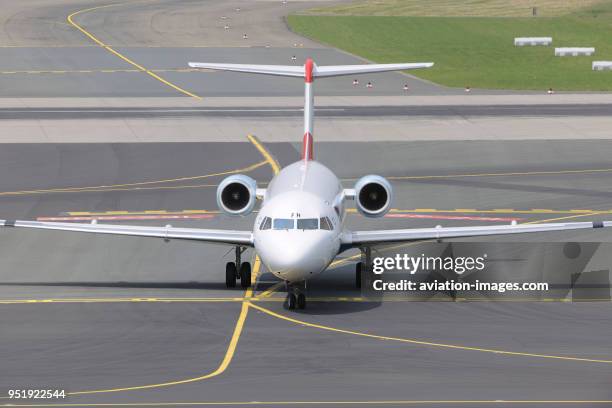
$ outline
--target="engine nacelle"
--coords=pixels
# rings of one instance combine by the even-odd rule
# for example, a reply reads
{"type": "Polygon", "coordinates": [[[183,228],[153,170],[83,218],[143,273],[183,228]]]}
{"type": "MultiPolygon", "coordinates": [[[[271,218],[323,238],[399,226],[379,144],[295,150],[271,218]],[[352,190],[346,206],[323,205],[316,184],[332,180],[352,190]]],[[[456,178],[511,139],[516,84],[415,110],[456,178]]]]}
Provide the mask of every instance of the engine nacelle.
{"type": "Polygon", "coordinates": [[[383,177],[375,175],[368,175],[359,179],[355,185],[355,200],[358,211],[365,216],[370,217],[382,217],[389,211],[392,201],[392,188],[389,182],[383,177]]]}
{"type": "Polygon", "coordinates": [[[220,210],[229,215],[236,216],[246,215],[252,212],[255,205],[257,188],[256,181],[250,177],[243,175],[232,175],[224,179],[218,186],[216,195],[217,199],[217,204],[220,210]]]}

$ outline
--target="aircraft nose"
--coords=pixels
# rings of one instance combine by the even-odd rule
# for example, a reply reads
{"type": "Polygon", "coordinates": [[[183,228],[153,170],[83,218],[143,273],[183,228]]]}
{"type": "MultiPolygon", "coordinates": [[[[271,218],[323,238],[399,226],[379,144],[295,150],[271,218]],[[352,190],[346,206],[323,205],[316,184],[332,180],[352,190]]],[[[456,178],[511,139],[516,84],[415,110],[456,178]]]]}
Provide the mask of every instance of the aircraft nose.
{"type": "Polygon", "coordinates": [[[282,279],[290,281],[298,281],[306,279],[311,275],[319,273],[326,267],[329,262],[329,245],[325,240],[320,237],[306,237],[302,231],[288,231],[289,235],[293,235],[293,233],[302,234],[302,236],[287,236],[285,239],[275,240],[276,245],[269,245],[273,242],[261,242],[257,249],[263,261],[271,272],[282,279]]]}

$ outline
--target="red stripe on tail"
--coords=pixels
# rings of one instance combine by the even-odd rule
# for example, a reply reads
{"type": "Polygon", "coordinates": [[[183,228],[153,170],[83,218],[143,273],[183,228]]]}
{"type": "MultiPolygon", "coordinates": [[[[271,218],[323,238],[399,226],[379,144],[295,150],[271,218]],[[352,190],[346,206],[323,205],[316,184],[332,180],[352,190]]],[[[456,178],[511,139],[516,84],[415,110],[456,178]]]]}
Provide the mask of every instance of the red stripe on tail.
{"type": "Polygon", "coordinates": [[[314,63],[312,59],[308,58],[305,62],[304,69],[305,67],[305,82],[308,83],[312,83],[313,81],[313,69],[314,63]]]}
{"type": "Polygon", "coordinates": [[[302,159],[305,160],[313,160],[314,157],[313,152],[313,139],[312,135],[308,132],[306,133],[305,133],[303,138],[302,155],[302,159]]]}

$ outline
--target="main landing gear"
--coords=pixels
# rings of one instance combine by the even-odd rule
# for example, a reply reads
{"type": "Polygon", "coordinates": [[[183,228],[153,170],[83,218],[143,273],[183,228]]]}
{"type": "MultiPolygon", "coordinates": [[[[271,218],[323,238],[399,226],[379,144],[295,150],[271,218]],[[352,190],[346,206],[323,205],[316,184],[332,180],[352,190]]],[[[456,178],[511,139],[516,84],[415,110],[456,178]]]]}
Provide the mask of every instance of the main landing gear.
{"type": "Polygon", "coordinates": [[[237,246],[235,250],[236,262],[228,262],[226,265],[226,287],[231,288],[236,287],[237,279],[240,279],[241,287],[245,289],[251,286],[251,266],[249,262],[241,262],[241,255],[247,248],[237,246]]]}
{"type": "Polygon", "coordinates": [[[293,284],[286,281],[287,291],[287,295],[285,304],[288,310],[293,310],[298,309],[302,310],[306,308],[306,297],[304,293],[306,289],[306,283],[304,282],[300,284],[293,284]]]}
{"type": "Polygon", "coordinates": [[[355,270],[355,284],[357,289],[361,289],[362,285],[362,278],[363,274],[368,270],[367,266],[371,265],[371,250],[368,246],[363,248],[361,248],[362,256],[363,261],[357,262],[355,270]]]}

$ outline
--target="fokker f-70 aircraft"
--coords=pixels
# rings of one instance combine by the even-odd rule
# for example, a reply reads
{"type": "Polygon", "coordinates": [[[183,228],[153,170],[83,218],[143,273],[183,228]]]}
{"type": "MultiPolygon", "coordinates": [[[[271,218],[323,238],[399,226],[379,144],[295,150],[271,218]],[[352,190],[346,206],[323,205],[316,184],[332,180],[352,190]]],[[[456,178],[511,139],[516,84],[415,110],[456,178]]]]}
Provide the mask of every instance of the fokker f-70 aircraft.
{"type": "MultiPolygon", "coordinates": [[[[612,221],[459,227],[350,231],[344,227],[347,201],[354,200],[358,211],[366,217],[383,217],[390,208],[392,201],[392,187],[385,178],[375,175],[367,175],[358,180],[352,188],[344,188],[331,170],[313,159],[313,122],[314,112],[313,81],[317,78],[432,67],[433,63],[382,64],[367,65],[318,66],[309,58],[303,66],[282,66],[202,63],[189,63],[192,68],[210,69],[305,78],[304,133],[300,160],[284,168],[273,177],[266,189],[259,189],[255,180],[245,175],[233,175],[225,178],[217,188],[217,203],[223,213],[239,216],[251,213],[258,198],[263,201],[252,230],[246,231],[164,227],[0,220],[0,226],[28,228],[192,240],[235,246],[235,261],[226,264],[226,286],[235,287],[238,278],[243,288],[251,286],[251,263],[241,261],[241,253],[248,247],[253,247],[269,271],[287,283],[287,305],[288,309],[305,308],[305,281],[324,271],[339,253],[351,248],[359,248],[365,255],[365,265],[369,265],[370,247],[374,244],[450,238],[611,227],[612,221]]],[[[356,283],[360,285],[363,263],[356,265],[356,283]]]]}

